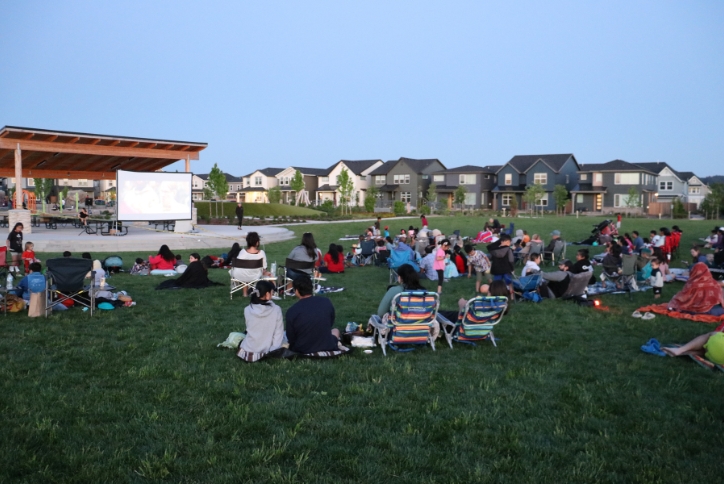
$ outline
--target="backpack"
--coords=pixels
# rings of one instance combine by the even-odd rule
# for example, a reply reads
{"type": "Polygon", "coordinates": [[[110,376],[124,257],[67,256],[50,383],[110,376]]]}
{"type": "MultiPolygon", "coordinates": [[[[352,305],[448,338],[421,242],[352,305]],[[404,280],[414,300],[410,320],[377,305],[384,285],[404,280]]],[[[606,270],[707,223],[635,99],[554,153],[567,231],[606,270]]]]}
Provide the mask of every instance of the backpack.
{"type": "Polygon", "coordinates": [[[523,295],[522,295],[524,299],[535,303],[538,303],[542,301],[542,298],[540,294],[536,291],[528,291],[523,293],[523,295]]]}

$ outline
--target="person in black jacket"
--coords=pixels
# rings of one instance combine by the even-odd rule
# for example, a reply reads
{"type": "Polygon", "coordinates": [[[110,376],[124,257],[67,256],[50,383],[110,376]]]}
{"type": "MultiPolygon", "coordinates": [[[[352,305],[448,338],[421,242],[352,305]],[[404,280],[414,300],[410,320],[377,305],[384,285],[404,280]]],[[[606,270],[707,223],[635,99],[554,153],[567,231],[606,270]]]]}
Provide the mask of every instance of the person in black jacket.
{"type": "Polygon", "coordinates": [[[491,267],[491,273],[493,276],[493,281],[502,280],[509,286],[512,282],[512,274],[514,270],[514,254],[511,248],[511,237],[507,234],[501,234],[500,238],[495,242],[486,246],[490,255],[491,267]]]}
{"type": "Polygon", "coordinates": [[[238,218],[238,230],[242,230],[243,219],[244,209],[241,203],[239,201],[235,210],[236,217],[238,218]]]}

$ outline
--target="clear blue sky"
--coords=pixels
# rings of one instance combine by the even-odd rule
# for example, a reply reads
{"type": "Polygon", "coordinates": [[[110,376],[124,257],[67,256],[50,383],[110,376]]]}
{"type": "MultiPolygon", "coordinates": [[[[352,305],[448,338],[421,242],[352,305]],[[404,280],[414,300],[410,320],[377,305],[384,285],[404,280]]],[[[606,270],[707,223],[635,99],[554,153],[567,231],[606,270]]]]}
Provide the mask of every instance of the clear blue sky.
{"type": "Polygon", "coordinates": [[[692,170],[701,176],[724,173],[724,1],[537,1],[489,2],[392,1],[218,2],[150,1],[5,1],[0,18],[0,124],[97,133],[209,142],[209,146],[191,166],[196,173],[208,172],[213,163],[238,176],[260,167],[289,165],[326,167],[340,159],[438,158],[448,166],[502,164],[516,154],[574,153],[580,163],[598,163],[620,158],[629,161],[666,161],[679,170],[692,170]]]}

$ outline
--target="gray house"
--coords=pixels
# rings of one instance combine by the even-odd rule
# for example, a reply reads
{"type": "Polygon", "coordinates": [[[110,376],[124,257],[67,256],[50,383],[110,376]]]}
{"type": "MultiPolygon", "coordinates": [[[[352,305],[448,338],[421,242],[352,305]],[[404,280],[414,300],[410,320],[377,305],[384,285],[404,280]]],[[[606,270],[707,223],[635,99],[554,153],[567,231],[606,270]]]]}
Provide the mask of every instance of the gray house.
{"type": "Polygon", "coordinates": [[[453,206],[455,192],[461,185],[467,189],[464,205],[477,209],[490,207],[492,203],[491,193],[496,184],[496,177],[495,173],[501,166],[485,167],[469,165],[459,167],[438,171],[432,175],[438,197],[438,201],[449,208],[453,206]]]}
{"type": "Polygon", "coordinates": [[[412,208],[416,208],[419,204],[431,182],[431,174],[447,168],[437,159],[413,159],[401,157],[400,159],[387,161],[369,174],[373,177],[375,187],[380,191],[378,206],[382,209],[389,209],[395,201],[401,201],[405,204],[409,203],[412,208]]]}
{"type": "Polygon", "coordinates": [[[656,173],[639,165],[620,160],[614,160],[606,163],[581,165],[578,175],[578,181],[571,191],[574,211],[611,212],[644,212],[648,210],[649,204],[655,201],[656,187],[656,173]],[[635,199],[631,200],[632,188],[635,193],[635,199]]]}
{"type": "Polygon", "coordinates": [[[573,154],[552,154],[550,155],[519,155],[512,158],[496,172],[497,178],[497,184],[493,189],[493,209],[508,208],[511,204],[513,199],[516,199],[518,207],[522,209],[526,208],[522,197],[529,185],[538,184],[544,187],[546,193],[536,205],[546,210],[556,210],[555,201],[552,195],[555,185],[563,185],[570,191],[576,182],[579,165],[573,154]]]}
{"type": "Polygon", "coordinates": [[[641,167],[657,173],[657,200],[661,203],[668,204],[672,203],[675,198],[679,198],[682,202],[695,204],[698,208],[701,203],[710,191],[707,185],[692,172],[675,170],[665,162],[645,162],[636,164],[641,167]]]}

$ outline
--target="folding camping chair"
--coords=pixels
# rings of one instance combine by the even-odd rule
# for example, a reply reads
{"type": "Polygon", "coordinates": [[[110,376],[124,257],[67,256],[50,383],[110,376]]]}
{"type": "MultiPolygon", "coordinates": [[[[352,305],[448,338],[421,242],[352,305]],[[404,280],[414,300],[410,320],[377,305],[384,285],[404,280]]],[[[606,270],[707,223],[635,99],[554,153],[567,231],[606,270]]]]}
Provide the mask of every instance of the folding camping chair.
{"type": "Polygon", "coordinates": [[[245,289],[254,289],[257,283],[263,279],[263,259],[248,260],[236,258],[231,261],[232,269],[229,270],[230,278],[230,299],[233,300],[233,295],[235,292],[242,291],[245,289]],[[234,268],[245,269],[259,270],[259,277],[251,281],[244,281],[234,278],[234,268]]]}
{"type": "Polygon", "coordinates": [[[513,273],[514,279],[512,284],[513,288],[514,295],[523,298],[524,293],[534,292],[538,292],[538,288],[540,285],[543,276],[539,273],[534,274],[519,278],[513,273]]]}
{"type": "Polygon", "coordinates": [[[593,271],[586,271],[576,274],[571,274],[568,287],[561,298],[565,300],[570,299],[579,298],[585,296],[588,284],[593,274],[593,271]]]}
{"type": "Polygon", "coordinates": [[[491,243],[493,239],[493,233],[488,230],[484,231],[480,231],[469,243],[473,245],[481,243],[491,243]]]}
{"type": "Polygon", "coordinates": [[[308,262],[298,261],[287,258],[284,265],[280,266],[277,270],[278,272],[277,277],[278,285],[277,290],[282,292],[282,297],[286,299],[287,286],[293,283],[287,272],[289,268],[296,271],[301,271],[312,270],[312,275],[309,276],[313,284],[313,293],[317,293],[318,282],[323,278],[315,276],[315,262],[308,262]]]}
{"type": "Polygon", "coordinates": [[[566,249],[567,245],[564,239],[557,239],[552,251],[545,251],[542,257],[543,261],[549,260],[552,266],[556,266],[560,260],[565,259],[566,249]]]}
{"type": "Polygon", "coordinates": [[[416,261],[410,258],[411,252],[405,251],[391,250],[387,260],[388,267],[390,270],[390,284],[395,284],[397,281],[397,273],[396,269],[405,264],[410,264],[418,273],[420,269],[416,261]]]}
{"type": "Polygon", "coordinates": [[[375,263],[375,266],[379,267],[380,266],[385,265],[386,267],[390,252],[387,250],[382,250],[378,252],[377,252],[374,259],[375,263]]]}
{"type": "Polygon", "coordinates": [[[373,338],[376,338],[386,357],[386,345],[395,351],[404,352],[412,351],[416,348],[399,348],[399,345],[409,345],[430,344],[434,352],[435,344],[432,335],[432,330],[436,322],[439,305],[439,294],[425,291],[400,292],[392,299],[389,315],[386,322],[374,314],[369,323],[373,326],[373,338]]]}
{"type": "Polygon", "coordinates": [[[364,240],[360,245],[361,253],[355,256],[356,258],[356,262],[358,266],[363,266],[371,263],[375,254],[375,249],[376,245],[374,240],[364,240]]]}
{"type": "Polygon", "coordinates": [[[6,245],[5,246],[0,247],[0,276],[4,281],[9,268],[7,258],[8,253],[6,245]]]}
{"type": "Polygon", "coordinates": [[[46,290],[49,297],[45,309],[46,318],[56,304],[61,304],[65,301],[70,300],[89,308],[92,317],[95,307],[95,273],[92,269],[93,262],[89,259],[67,258],[47,259],[46,266],[46,290]],[[87,288],[84,284],[85,276],[91,272],[90,284],[87,288]]]}
{"type": "Polygon", "coordinates": [[[622,255],[622,268],[620,281],[623,285],[623,289],[627,291],[630,299],[634,299],[632,293],[638,290],[636,279],[637,275],[637,268],[638,256],[634,254],[622,255]]]}
{"type": "Polygon", "coordinates": [[[455,322],[450,321],[439,313],[437,319],[451,349],[453,341],[476,346],[474,342],[489,339],[496,348],[497,346],[493,332],[494,327],[501,321],[508,306],[508,298],[501,296],[478,296],[467,301],[464,309],[455,322]]]}

